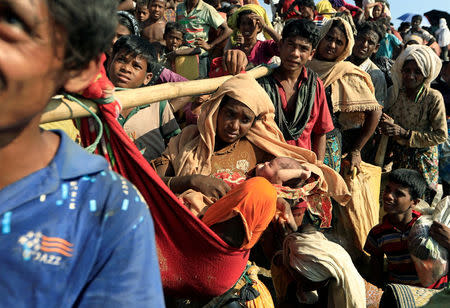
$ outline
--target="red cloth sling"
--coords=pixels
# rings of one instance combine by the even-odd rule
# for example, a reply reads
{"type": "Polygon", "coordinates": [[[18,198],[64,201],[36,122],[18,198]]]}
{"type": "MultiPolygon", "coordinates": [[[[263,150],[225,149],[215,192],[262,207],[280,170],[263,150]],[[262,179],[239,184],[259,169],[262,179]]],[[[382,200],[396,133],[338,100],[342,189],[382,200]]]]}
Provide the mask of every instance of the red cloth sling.
{"type": "MultiPolygon", "coordinates": [[[[142,194],[148,205],[154,222],[158,254],[163,285],[165,292],[179,297],[200,298],[213,297],[224,293],[234,285],[241,275],[246,266],[249,254],[248,250],[235,249],[229,246],[184,206],[163,182],[124,131],[117,120],[118,113],[120,109],[118,101],[99,105],[99,115],[105,130],[102,138],[94,153],[104,156],[110,164],[112,169],[131,181],[142,194]]],[[[101,74],[83,93],[84,97],[96,100],[104,100],[108,98],[105,90],[114,88],[102,67],[101,74]]],[[[92,118],[83,118],[76,121],[79,128],[83,146],[92,145],[97,135],[97,126],[92,118]]]]}

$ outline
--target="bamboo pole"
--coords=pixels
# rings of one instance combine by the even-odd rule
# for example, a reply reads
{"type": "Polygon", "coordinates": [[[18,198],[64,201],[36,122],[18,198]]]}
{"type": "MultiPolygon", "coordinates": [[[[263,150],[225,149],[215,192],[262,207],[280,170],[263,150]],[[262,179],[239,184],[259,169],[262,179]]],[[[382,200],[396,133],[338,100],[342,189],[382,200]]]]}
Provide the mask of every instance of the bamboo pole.
{"type": "MultiPolygon", "coordinates": [[[[230,75],[221,77],[183,82],[169,83],[117,92],[114,93],[115,98],[119,100],[122,105],[123,109],[126,109],[148,104],[155,103],[160,101],[179,97],[197,95],[205,93],[209,93],[215,91],[220,85],[233,76],[230,75]]],[[[89,116],[91,114],[79,105],[61,96],[52,98],[41,117],[41,124],[45,123],[89,116]]],[[[256,79],[264,76],[270,73],[274,66],[260,66],[246,72],[256,79]]],[[[98,109],[96,103],[87,99],[79,99],[92,111],[97,113],[98,109]]]]}

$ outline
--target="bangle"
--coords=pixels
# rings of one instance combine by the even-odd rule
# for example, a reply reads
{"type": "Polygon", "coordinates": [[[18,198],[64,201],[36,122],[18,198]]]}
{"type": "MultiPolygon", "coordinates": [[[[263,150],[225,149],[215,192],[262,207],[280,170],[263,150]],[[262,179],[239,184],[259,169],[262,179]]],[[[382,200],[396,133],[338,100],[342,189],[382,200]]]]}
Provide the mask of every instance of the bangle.
{"type": "Polygon", "coordinates": [[[355,153],[359,155],[360,155],[360,150],[359,149],[355,149],[349,152],[351,153],[355,153]]]}
{"type": "Polygon", "coordinates": [[[170,185],[173,178],[174,177],[170,177],[168,181],[167,182],[167,186],[170,190],[171,189],[170,185]]]}

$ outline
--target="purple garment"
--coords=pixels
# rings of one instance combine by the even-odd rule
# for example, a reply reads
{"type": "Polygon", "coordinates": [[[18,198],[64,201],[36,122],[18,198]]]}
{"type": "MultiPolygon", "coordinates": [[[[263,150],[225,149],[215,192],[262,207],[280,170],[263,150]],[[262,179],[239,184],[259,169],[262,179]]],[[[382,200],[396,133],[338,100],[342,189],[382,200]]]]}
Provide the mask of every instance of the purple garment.
{"type": "Polygon", "coordinates": [[[278,45],[274,40],[267,40],[265,41],[257,41],[257,42],[251,51],[249,56],[247,57],[249,62],[255,65],[266,64],[271,60],[273,56],[279,56],[278,45]]]}
{"type": "Polygon", "coordinates": [[[160,84],[170,82],[177,82],[188,81],[187,79],[180,75],[166,68],[164,68],[161,73],[158,80],[157,80],[155,84],[160,84]]]}

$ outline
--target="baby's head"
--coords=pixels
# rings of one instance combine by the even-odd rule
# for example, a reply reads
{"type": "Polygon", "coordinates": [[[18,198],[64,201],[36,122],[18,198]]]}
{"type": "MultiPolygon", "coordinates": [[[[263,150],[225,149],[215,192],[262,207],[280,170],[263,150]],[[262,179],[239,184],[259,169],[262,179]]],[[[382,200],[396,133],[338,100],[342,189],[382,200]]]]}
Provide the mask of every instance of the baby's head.
{"type": "Polygon", "coordinates": [[[270,161],[263,163],[257,165],[255,169],[255,175],[266,178],[270,183],[275,184],[279,184],[288,186],[293,187],[297,187],[305,180],[311,176],[311,171],[306,167],[305,167],[299,162],[292,158],[286,157],[277,157],[270,161]],[[294,172],[280,173],[281,170],[291,170],[294,172]]]}

